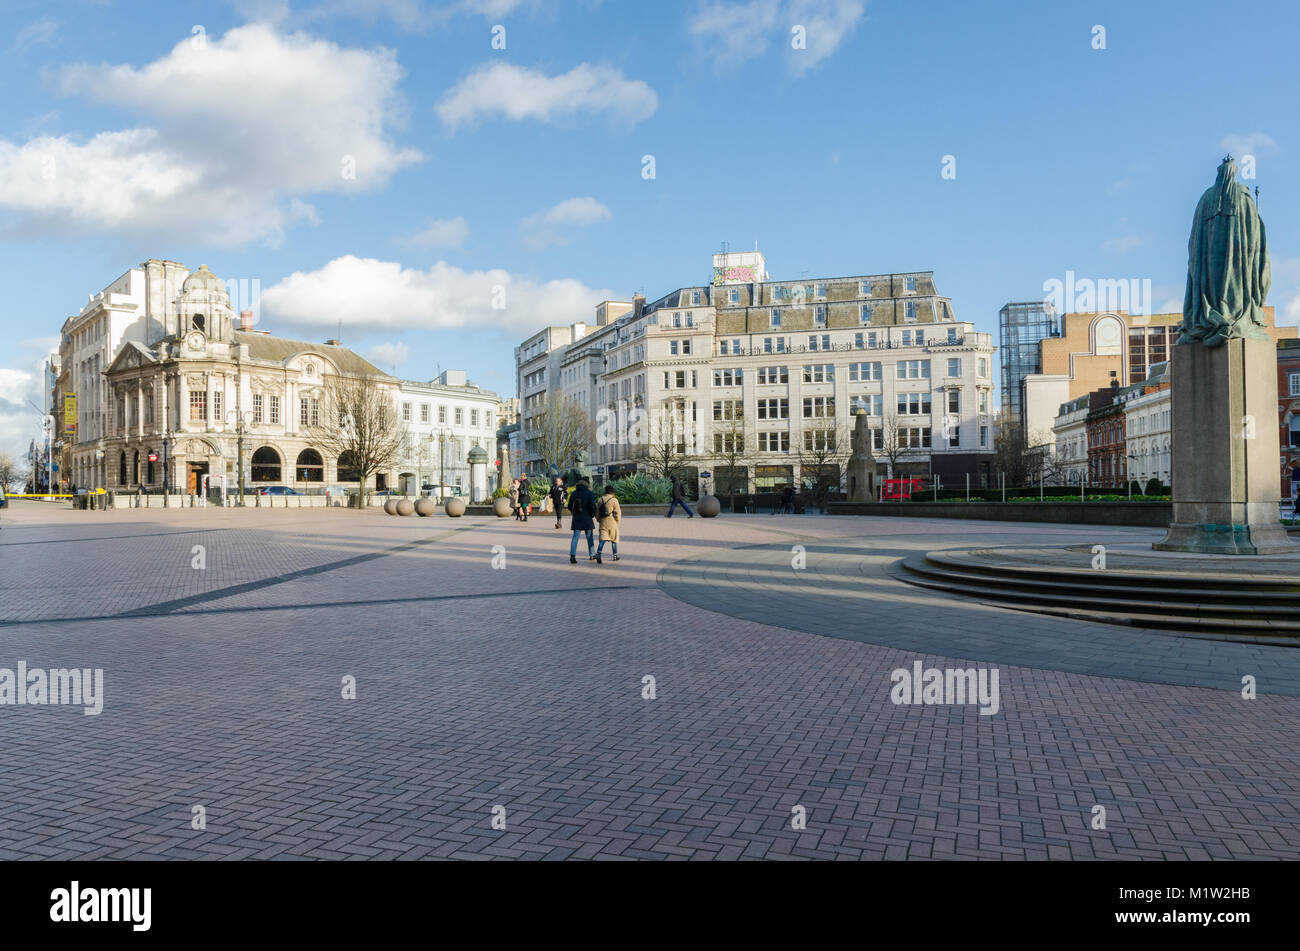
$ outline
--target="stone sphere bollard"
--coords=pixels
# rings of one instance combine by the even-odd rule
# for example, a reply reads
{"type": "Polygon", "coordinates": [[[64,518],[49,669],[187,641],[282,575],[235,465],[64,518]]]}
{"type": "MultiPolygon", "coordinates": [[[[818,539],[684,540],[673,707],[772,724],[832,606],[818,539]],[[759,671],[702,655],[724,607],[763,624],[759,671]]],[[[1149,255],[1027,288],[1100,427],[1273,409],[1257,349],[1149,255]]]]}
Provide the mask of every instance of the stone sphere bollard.
{"type": "Polygon", "coordinates": [[[390,497],[384,502],[383,507],[384,512],[389,515],[396,515],[397,499],[390,497]]]}
{"type": "Polygon", "coordinates": [[[700,498],[697,507],[697,511],[700,516],[706,518],[714,518],[720,513],[721,507],[719,499],[712,495],[705,495],[700,498]]]}
{"type": "Polygon", "coordinates": [[[425,517],[432,516],[436,510],[436,505],[432,498],[423,497],[415,502],[415,511],[419,517],[425,517]]]}
{"type": "Polygon", "coordinates": [[[509,517],[512,513],[509,497],[500,497],[495,500],[493,504],[494,513],[497,517],[504,518],[509,517]]]}
{"type": "Polygon", "coordinates": [[[450,517],[459,517],[463,516],[466,510],[466,503],[461,497],[450,497],[445,504],[445,513],[450,517]]]}
{"type": "Polygon", "coordinates": [[[403,498],[397,502],[396,509],[396,513],[400,516],[412,516],[415,512],[415,505],[411,500],[403,498]]]}

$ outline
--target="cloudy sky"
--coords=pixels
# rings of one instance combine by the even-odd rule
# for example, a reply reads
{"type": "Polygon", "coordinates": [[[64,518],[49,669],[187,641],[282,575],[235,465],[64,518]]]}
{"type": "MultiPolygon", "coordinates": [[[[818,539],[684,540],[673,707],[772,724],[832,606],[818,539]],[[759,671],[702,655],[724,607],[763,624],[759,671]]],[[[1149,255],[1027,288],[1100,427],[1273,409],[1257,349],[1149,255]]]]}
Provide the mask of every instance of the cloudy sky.
{"type": "Polygon", "coordinates": [[[921,2],[897,0],[534,0],[3,0],[0,69],[0,450],[17,451],[39,432],[39,368],[66,317],[131,266],[153,256],[209,266],[223,278],[260,282],[262,329],[316,340],[336,336],[389,371],[421,380],[461,367],[478,383],[512,395],[512,345],[542,324],[588,320],[597,301],[706,282],[718,247],[762,248],[774,279],[932,269],[959,317],[992,332],[1002,303],[1042,296],[1044,282],[1066,277],[1151,280],[1156,310],[1180,308],[1190,212],[1224,152],[1251,156],[1271,246],[1278,322],[1300,323],[1300,144],[1295,138],[1297,6],[1288,0],[1250,3],[1244,16],[1214,2],[921,2]]]}

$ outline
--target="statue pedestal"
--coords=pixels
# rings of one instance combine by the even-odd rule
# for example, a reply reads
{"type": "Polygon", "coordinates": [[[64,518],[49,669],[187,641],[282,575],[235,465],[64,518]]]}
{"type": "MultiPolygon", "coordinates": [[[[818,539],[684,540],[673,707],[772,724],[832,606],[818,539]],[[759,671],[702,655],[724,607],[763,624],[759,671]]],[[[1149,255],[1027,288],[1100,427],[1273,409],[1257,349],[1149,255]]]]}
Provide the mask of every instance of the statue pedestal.
{"type": "Polygon", "coordinates": [[[1258,555],[1300,552],[1300,547],[1291,543],[1278,519],[1280,447],[1278,421],[1276,347],[1272,340],[1234,339],[1212,349],[1195,342],[1172,347],[1172,444],[1173,520],[1164,540],[1153,545],[1156,550],[1238,555],[1258,555]]]}

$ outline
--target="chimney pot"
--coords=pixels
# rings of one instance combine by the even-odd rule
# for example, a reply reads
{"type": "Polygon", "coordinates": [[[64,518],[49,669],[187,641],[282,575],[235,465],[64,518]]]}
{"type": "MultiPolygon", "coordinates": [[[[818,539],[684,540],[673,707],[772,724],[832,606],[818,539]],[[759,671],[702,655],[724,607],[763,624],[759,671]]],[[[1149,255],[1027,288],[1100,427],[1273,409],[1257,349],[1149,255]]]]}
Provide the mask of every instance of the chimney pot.
{"type": "Polygon", "coordinates": [[[240,312],[240,327],[241,331],[251,331],[254,327],[254,322],[252,310],[247,309],[240,312]]]}

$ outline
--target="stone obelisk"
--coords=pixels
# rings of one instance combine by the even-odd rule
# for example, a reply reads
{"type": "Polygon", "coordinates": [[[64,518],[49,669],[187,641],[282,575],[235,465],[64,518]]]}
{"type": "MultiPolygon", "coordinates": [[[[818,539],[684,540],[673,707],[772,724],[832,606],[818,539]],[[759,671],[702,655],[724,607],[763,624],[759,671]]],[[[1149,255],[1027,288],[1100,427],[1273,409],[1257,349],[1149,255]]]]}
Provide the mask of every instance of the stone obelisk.
{"type": "Polygon", "coordinates": [[[1235,181],[1236,167],[1230,155],[1219,166],[1216,183],[1202,195],[1196,209],[1189,244],[1189,264],[1181,334],[1171,353],[1173,518],[1164,541],[1152,545],[1156,550],[1235,555],[1300,553],[1279,523],[1279,439],[1275,342],[1266,334],[1263,308],[1271,280],[1265,229],[1248,189],[1235,181]]]}

